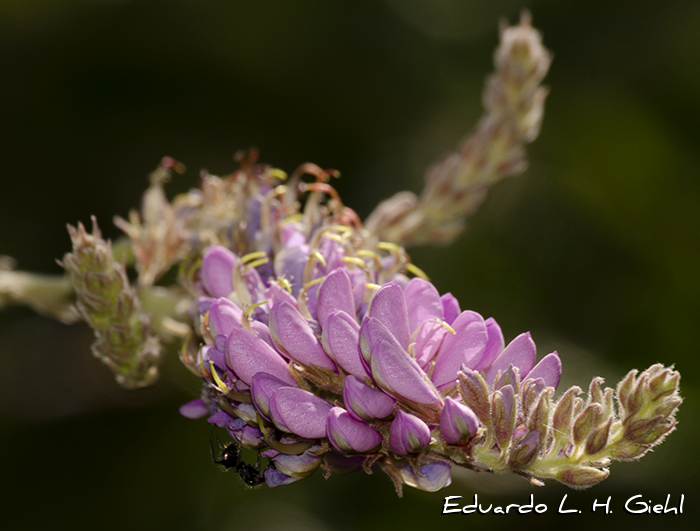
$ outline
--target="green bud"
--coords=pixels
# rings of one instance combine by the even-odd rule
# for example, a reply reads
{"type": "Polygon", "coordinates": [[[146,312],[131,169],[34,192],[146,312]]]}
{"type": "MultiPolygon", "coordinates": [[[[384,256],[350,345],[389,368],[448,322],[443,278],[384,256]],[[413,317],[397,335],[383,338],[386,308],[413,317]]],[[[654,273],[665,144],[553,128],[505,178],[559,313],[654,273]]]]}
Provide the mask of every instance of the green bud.
{"type": "Polygon", "coordinates": [[[610,429],[615,418],[611,415],[604,424],[591,432],[586,440],[585,449],[586,453],[590,455],[594,455],[601,451],[607,445],[610,429]]]}
{"type": "Polygon", "coordinates": [[[491,420],[488,386],[480,373],[475,371],[468,371],[467,373],[460,371],[458,373],[458,389],[464,403],[469,406],[479,419],[485,426],[490,426],[491,420]]]}
{"type": "Polygon", "coordinates": [[[575,445],[581,444],[589,435],[594,430],[598,427],[603,417],[603,407],[596,403],[592,403],[578,416],[574,422],[573,429],[573,441],[575,445]]]}
{"type": "Polygon", "coordinates": [[[571,466],[558,473],[555,478],[562,483],[575,488],[585,488],[594,485],[607,478],[609,474],[609,470],[605,468],[601,469],[585,466],[571,466]]]}

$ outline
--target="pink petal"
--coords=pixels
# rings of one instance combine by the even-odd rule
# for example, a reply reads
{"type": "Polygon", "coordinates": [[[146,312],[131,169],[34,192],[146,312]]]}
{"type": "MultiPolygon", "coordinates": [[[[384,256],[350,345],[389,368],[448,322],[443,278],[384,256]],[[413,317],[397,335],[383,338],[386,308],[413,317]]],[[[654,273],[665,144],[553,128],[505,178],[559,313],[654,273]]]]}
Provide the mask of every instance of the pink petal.
{"type": "Polygon", "coordinates": [[[270,312],[270,334],[279,348],[300,364],[308,366],[313,365],[337,372],[336,365],[325,352],[307,321],[295,307],[285,301],[279,301],[272,308],[270,312]]]}
{"type": "Polygon", "coordinates": [[[338,311],[329,315],[323,327],[322,342],[325,350],[344,371],[361,379],[365,378],[368,374],[362,361],[359,343],[360,333],[360,328],[353,317],[342,311],[338,311]]]}
{"type": "Polygon", "coordinates": [[[324,325],[328,316],[335,311],[343,311],[350,316],[355,316],[355,306],[350,278],[343,268],[339,268],[331,272],[321,284],[318,290],[316,311],[319,324],[324,325]]]}
{"type": "Polygon", "coordinates": [[[392,333],[399,343],[405,350],[408,349],[410,332],[406,304],[402,290],[396,282],[391,282],[384,285],[377,291],[372,300],[369,311],[369,316],[377,319],[392,333]]]}
{"type": "Polygon", "coordinates": [[[556,351],[547,355],[539,361],[531,371],[527,375],[527,379],[533,379],[542,378],[544,381],[546,386],[555,388],[558,386],[561,375],[562,365],[557,353],[556,351]]]}
{"type": "Polygon", "coordinates": [[[202,259],[201,272],[201,279],[207,291],[214,297],[226,297],[233,291],[232,270],[236,263],[236,256],[229,250],[220,246],[211,246],[207,250],[202,259]]]}
{"type": "Polygon", "coordinates": [[[456,333],[454,334],[448,333],[445,337],[436,358],[432,376],[433,383],[439,388],[453,384],[457,378],[457,374],[463,364],[471,369],[482,357],[486,347],[488,336],[483,318],[477,312],[465,311],[454,321],[452,326],[456,333]]]}
{"type": "Polygon", "coordinates": [[[307,391],[294,387],[284,387],[277,390],[270,401],[270,413],[275,423],[280,429],[284,429],[305,438],[314,439],[326,437],[327,419],[333,404],[307,391]]]}
{"type": "Polygon", "coordinates": [[[243,381],[250,386],[253,376],[259,372],[264,372],[270,374],[291,385],[296,385],[296,382],[289,371],[287,362],[271,347],[256,335],[248,330],[242,329],[232,331],[226,345],[226,356],[228,367],[243,381]]]}
{"type": "Polygon", "coordinates": [[[408,313],[409,327],[409,331],[412,333],[424,322],[431,319],[443,319],[444,313],[441,298],[436,288],[431,283],[419,278],[413,278],[408,284],[404,291],[404,295],[408,313]]]}
{"type": "Polygon", "coordinates": [[[510,364],[519,369],[520,378],[524,379],[532,369],[536,358],[536,346],[531,337],[529,331],[518,336],[509,343],[490,367],[486,369],[484,376],[487,383],[492,385],[498,372],[504,373],[510,364]]]}

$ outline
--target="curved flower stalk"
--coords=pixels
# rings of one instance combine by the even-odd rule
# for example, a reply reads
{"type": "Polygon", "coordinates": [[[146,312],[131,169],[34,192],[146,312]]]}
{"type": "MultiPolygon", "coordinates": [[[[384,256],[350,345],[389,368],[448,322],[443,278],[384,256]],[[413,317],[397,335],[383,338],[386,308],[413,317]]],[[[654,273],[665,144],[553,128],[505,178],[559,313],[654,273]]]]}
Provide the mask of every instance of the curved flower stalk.
{"type": "Polygon", "coordinates": [[[547,89],[539,85],[549,69],[551,56],[542,44],[540,33],[532,28],[529,13],[523,13],[519,25],[514,27],[502,26],[500,45],[493,56],[496,70],[487,80],[483,95],[483,103],[486,111],[473,132],[466,137],[458,149],[437,161],[426,173],[424,190],[419,198],[410,192],[404,191],[381,203],[368,218],[366,227],[377,239],[395,242],[405,246],[451,242],[464,230],[464,218],[474,213],[486,197],[489,187],[504,178],[522,173],[526,169],[525,145],[533,141],[539,132],[547,89]]]}
{"type": "Polygon", "coordinates": [[[401,495],[403,485],[434,492],[450,484],[452,465],[487,472],[513,472],[537,484],[550,477],[573,487],[587,487],[607,477],[611,460],[637,458],[662,441],[675,426],[679,373],[657,364],[639,374],[633,370],[613,391],[594,378],[585,400],[577,386],[554,398],[563,367],[556,351],[538,360],[535,343],[527,332],[506,343],[497,321],[461,307],[451,293],[440,293],[399,244],[449,240],[461,229],[462,217],[481,202],[487,185],[523,166],[523,144],[536,136],[545,92],[539,85],[550,59],[525,16],[518,27],[505,29],[496,55],[497,73],[488,83],[485,101],[488,113],[458,154],[449,155],[431,171],[423,197],[404,204],[396,197],[381,205],[364,226],[328,183],[337,172],[306,163],[289,176],[279,169],[257,163],[257,151],[238,155],[240,169],[225,177],[203,174],[200,187],[167,202],[162,187],[171,172],[183,166],[167,156],[152,176],[140,213],[116,221],[130,239],[131,251],[118,260],[110,243],[103,240],[95,222],[92,233],[69,227],[74,250],[62,259],[77,297],[76,309],[96,332],[95,354],[106,362],[126,388],[152,384],[162,355],[161,339],[186,338],[180,352],[181,362],[202,381],[201,397],[180,408],[186,418],[206,417],[212,425],[226,429],[233,440],[217,463],[244,473],[249,486],[265,481],[271,487],[294,483],[322,468],[326,474],[383,469],[401,495]],[[241,461],[236,446],[252,449],[268,461],[265,470],[241,461]],[[169,269],[178,275],[177,283],[167,288],[153,286],[169,269]],[[136,287],[131,286],[125,272],[129,259],[139,275],[136,287]]]}

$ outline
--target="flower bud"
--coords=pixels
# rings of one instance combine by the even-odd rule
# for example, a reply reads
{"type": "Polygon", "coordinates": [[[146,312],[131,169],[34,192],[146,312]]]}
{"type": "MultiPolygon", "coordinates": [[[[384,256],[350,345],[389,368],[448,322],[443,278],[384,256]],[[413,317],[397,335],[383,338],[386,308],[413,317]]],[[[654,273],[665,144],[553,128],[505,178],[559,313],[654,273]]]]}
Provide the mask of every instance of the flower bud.
{"type": "Polygon", "coordinates": [[[221,335],[228,336],[233,330],[242,328],[241,321],[243,313],[241,309],[227,298],[220,298],[213,301],[209,308],[209,316],[208,320],[212,338],[221,335]]]}
{"type": "Polygon", "coordinates": [[[577,445],[581,444],[588,436],[594,430],[599,426],[603,417],[603,410],[601,404],[593,403],[588,405],[585,409],[576,419],[573,426],[573,442],[577,445]]]}
{"type": "Polygon", "coordinates": [[[444,406],[440,414],[440,431],[443,438],[448,444],[455,445],[463,445],[476,435],[479,425],[477,417],[469,407],[457,401],[450,397],[446,397],[444,406]]]}
{"type": "Polygon", "coordinates": [[[556,352],[552,352],[541,359],[527,375],[527,379],[533,379],[542,378],[544,381],[546,386],[556,389],[560,380],[562,369],[561,362],[556,352]]]}
{"type": "Polygon", "coordinates": [[[302,477],[289,476],[281,472],[275,468],[270,468],[264,471],[264,478],[267,485],[271,488],[284,485],[287,485],[303,479],[302,477]]]}
{"type": "Polygon", "coordinates": [[[512,385],[507,385],[493,393],[491,403],[491,414],[496,442],[504,449],[509,443],[514,427],[515,417],[515,406],[514,391],[512,385]]]}
{"type": "Polygon", "coordinates": [[[611,415],[606,422],[598,427],[590,433],[586,441],[585,448],[586,454],[593,455],[603,450],[607,444],[611,426],[615,418],[611,415]]]}
{"type": "Polygon", "coordinates": [[[530,431],[519,441],[510,450],[507,463],[510,468],[514,470],[522,468],[531,462],[539,449],[540,441],[540,433],[536,430],[530,431]]]}
{"type": "Polygon", "coordinates": [[[491,419],[489,394],[487,385],[481,374],[463,366],[458,374],[459,385],[458,383],[458,389],[464,403],[470,407],[485,426],[491,426],[491,419]]]}
{"type": "Polygon", "coordinates": [[[363,422],[355,419],[346,411],[342,408],[338,407],[334,407],[330,411],[328,418],[327,429],[328,438],[332,444],[339,452],[346,453],[370,453],[376,451],[381,445],[382,439],[382,435],[363,422]]]}
{"type": "Polygon", "coordinates": [[[586,466],[573,465],[563,470],[556,475],[556,479],[568,486],[576,488],[585,488],[596,484],[605,479],[610,474],[607,468],[602,469],[586,466]]]}
{"type": "Polygon", "coordinates": [[[354,376],[350,375],[345,378],[343,390],[343,400],[348,413],[353,417],[359,421],[365,421],[389,418],[393,413],[396,400],[382,391],[370,387],[362,381],[354,376]]]}
{"type": "Polygon", "coordinates": [[[422,420],[415,416],[398,410],[390,428],[389,442],[392,451],[399,455],[406,455],[419,453],[430,444],[431,439],[429,427],[422,420]]]}

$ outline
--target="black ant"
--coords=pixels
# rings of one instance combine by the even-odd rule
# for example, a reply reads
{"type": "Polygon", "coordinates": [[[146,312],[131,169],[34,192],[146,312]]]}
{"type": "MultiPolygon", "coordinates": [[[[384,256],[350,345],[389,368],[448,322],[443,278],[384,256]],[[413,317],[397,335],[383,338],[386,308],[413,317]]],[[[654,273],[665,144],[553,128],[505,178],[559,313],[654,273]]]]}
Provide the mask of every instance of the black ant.
{"type": "Polygon", "coordinates": [[[261,457],[259,453],[258,454],[256,467],[241,461],[241,449],[238,443],[232,442],[223,447],[217,435],[216,440],[218,446],[220,457],[216,460],[214,449],[213,439],[216,432],[214,428],[210,440],[210,450],[213,463],[223,466],[226,471],[233,469],[238,473],[247,488],[254,488],[263,484],[266,481],[260,471],[261,465],[261,457]]]}

